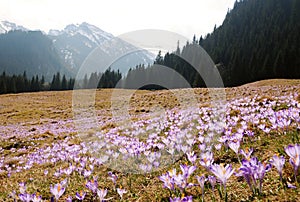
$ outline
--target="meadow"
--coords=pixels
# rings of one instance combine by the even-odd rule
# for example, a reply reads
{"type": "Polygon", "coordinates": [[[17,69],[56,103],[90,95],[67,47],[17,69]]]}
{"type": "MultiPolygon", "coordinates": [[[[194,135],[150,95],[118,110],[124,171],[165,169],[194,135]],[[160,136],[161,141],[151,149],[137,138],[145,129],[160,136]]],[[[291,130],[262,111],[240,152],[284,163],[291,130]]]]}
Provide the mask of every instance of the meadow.
{"type": "Polygon", "coordinates": [[[300,80],[266,80],[224,90],[227,99],[221,104],[224,110],[221,114],[213,104],[208,89],[180,89],[172,92],[167,90],[153,91],[139,90],[101,89],[96,90],[95,109],[97,120],[97,126],[91,125],[88,117],[79,124],[75,121],[72,105],[72,91],[43,92],[0,95],[0,201],[300,201],[300,179],[299,175],[300,157],[300,80]],[[113,115],[114,108],[120,108],[122,104],[111,107],[111,97],[114,91],[118,91],[120,101],[128,93],[133,93],[129,104],[130,124],[122,124],[126,117],[117,117],[113,115]],[[196,96],[197,106],[190,105],[192,94],[196,96]],[[182,97],[180,101],[173,92],[179,92],[182,97]]]}

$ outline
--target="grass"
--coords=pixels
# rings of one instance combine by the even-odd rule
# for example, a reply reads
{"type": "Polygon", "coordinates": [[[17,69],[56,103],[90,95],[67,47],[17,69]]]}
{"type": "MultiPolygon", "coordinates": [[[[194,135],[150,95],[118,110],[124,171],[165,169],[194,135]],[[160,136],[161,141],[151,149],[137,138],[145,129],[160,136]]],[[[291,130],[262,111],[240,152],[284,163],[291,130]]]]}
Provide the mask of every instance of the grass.
{"type": "MultiPolygon", "coordinates": [[[[62,92],[50,92],[28,93],[13,95],[0,95],[0,121],[4,126],[17,125],[22,127],[26,133],[31,133],[27,136],[21,136],[21,131],[14,131],[14,134],[9,134],[11,138],[0,137],[0,151],[5,165],[17,165],[25,156],[35,152],[39,149],[44,149],[54,144],[59,144],[68,139],[68,145],[80,144],[82,140],[76,136],[76,132],[65,132],[59,135],[54,134],[51,130],[41,133],[37,128],[44,125],[59,125],[61,120],[69,120],[73,118],[72,107],[72,90],[62,92]]],[[[179,165],[187,162],[186,156],[182,156],[178,161],[160,170],[147,174],[128,174],[119,172],[105,166],[96,166],[94,172],[98,179],[99,187],[108,189],[108,198],[113,197],[112,201],[120,201],[119,197],[114,190],[114,184],[108,178],[108,171],[112,171],[118,176],[117,187],[123,187],[129,192],[124,195],[124,201],[168,201],[170,197],[176,196],[163,188],[158,176],[173,168],[179,170],[179,165]]],[[[230,177],[227,187],[228,191],[228,201],[300,201],[300,192],[299,183],[297,189],[290,189],[286,188],[286,182],[294,183],[292,167],[286,162],[283,174],[284,183],[280,183],[278,174],[274,167],[266,176],[263,186],[263,194],[254,196],[243,179],[235,176],[230,177]]],[[[0,201],[12,201],[9,196],[14,189],[18,192],[18,183],[26,181],[27,185],[27,191],[31,193],[39,192],[46,199],[51,197],[49,190],[50,185],[57,183],[66,178],[65,174],[55,178],[54,173],[59,169],[68,168],[70,161],[56,163],[34,164],[30,169],[7,176],[7,171],[0,173],[0,201]],[[49,171],[48,175],[43,174],[45,170],[49,171]]],[[[134,121],[148,119],[151,113],[158,109],[168,110],[181,107],[180,102],[174,93],[166,90],[160,91],[147,91],[117,90],[120,100],[125,99],[128,92],[133,94],[129,103],[129,112],[134,121]]],[[[255,136],[244,140],[243,149],[249,147],[254,148],[254,155],[259,157],[262,161],[270,159],[276,153],[286,156],[283,148],[289,144],[299,143],[299,137],[300,131],[295,128],[289,128],[285,131],[273,132],[267,135],[259,129],[254,128],[255,136]]],[[[293,92],[298,92],[300,97],[300,80],[275,80],[258,82],[235,88],[225,89],[228,101],[246,96],[253,97],[257,95],[264,95],[262,100],[293,92]]],[[[110,99],[114,90],[110,89],[96,90],[96,108],[98,116],[105,122],[100,128],[91,130],[86,132],[91,135],[98,131],[107,131],[118,126],[111,120],[112,115],[110,110],[112,106],[110,99]]],[[[62,196],[61,201],[65,201],[68,195],[72,195],[81,190],[88,191],[85,187],[86,179],[78,173],[73,173],[69,178],[69,183],[66,193],[62,196]]],[[[208,89],[183,89],[184,99],[187,103],[191,102],[189,95],[194,94],[201,107],[209,106],[208,89]]],[[[219,163],[232,164],[234,168],[238,170],[239,164],[235,154],[229,149],[224,148],[214,154],[215,162],[219,163]]],[[[187,195],[192,194],[195,201],[201,201],[201,191],[198,186],[187,190],[187,195]]],[[[205,201],[212,201],[212,190],[206,184],[205,195],[205,201]]],[[[210,174],[198,164],[198,168],[195,175],[210,174]]],[[[277,106],[273,110],[278,111],[289,108],[288,103],[277,106]]],[[[236,116],[241,112],[233,109],[229,115],[236,116]]],[[[93,195],[89,192],[84,201],[92,200],[93,195]]],[[[215,191],[216,201],[220,200],[217,189],[215,191]]],[[[88,157],[93,156],[88,152],[80,155],[88,157]]],[[[114,107],[122,108],[122,101],[114,107]]],[[[72,128],[72,123],[68,123],[67,127],[72,128]]],[[[195,147],[195,152],[199,154],[199,149],[195,147]]],[[[12,132],[8,130],[2,133],[12,132]]]]}

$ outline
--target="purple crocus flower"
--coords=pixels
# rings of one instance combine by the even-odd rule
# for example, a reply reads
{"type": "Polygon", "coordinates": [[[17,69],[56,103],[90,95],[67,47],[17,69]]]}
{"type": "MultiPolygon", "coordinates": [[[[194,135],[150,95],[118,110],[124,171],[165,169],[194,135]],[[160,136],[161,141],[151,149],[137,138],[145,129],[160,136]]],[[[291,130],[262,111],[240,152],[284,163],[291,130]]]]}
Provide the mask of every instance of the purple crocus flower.
{"type": "Polygon", "coordinates": [[[188,160],[194,165],[197,158],[197,155],[193,152],[195,151],[190,151],[192,152],[188,152],[187,155],[188,160]]]}
{"type": "Polygon", "coordinates": [[[298,169],[300,165],[300,145],[298,144],[294,145],[293,147],[293,145],[289,145],[285,148],[285,152],[287,153],[290,158],[289,161],[291,165],[292,165],[294,169],[295,181],[297,181],[297,177],[298,169]]]}
{"type": "Polygon", "coordinates": [[[214,188],[216,184],[216,180],[215,176],[208,176],[208,181],[210,182],[212,189],[213,192],[214,190],[214,188]]]}
{"type": "Polygon", "coordinates": [[[98,184],[97,179],[95,180],[94,178],[93,180],[89,180],[86,184],[86,187],[91,190],[94,194],[96,193],[98,188],[98,184]]]}
{"type": "Polygon", "coordinates": [[[37,194],[32,194],[31,197],[32,202],[41,202],[42,200],[42,196],[40,196],[37,194]]]}
{"type": "Polygon", "coordinates": [[[92,171],[91,170],[87,170],[85,169],[83,173],[84,177],[87,178],[92,174],[92,171]]]}
{"type": "Polygon", "coordinates": [[[211,151],[207,151],[209,152],[201,153],[200,158],[200,165],[204,166],[205,168],[209,168],[212,164],[214,160],[213,157],[213,153],[211,151]]]}
{"type": "Polygon", "coordinates": [[[160,180],[164,182],[164,187],[169,189],[172,190],[174,189],[174,180],[169,174],[168,172],[167,174],[165,174],[159,177],[160,180]]]}
{"type": "Polygon", "coordinates": [[[270,161],[273,166],[276,167],[277,170],[280,176],[280,180],[282,180],[282,170],[284,166],[285,162],[285,158],[282,156],[279,157],[278,155],[274,155],[272,159],[270,161]]]}
{"type": "Polygon", "coordinates": [[[27,193],[26,192],[26,183],[25,182],[21,182],[20,184],[19,182],[19,189],[21,194],[27,193]]]}
{"type": "Polygon", "coordinates": [[[196,178],[200,186],[202,193],[202,201],[204,201],[204,189],[205,181],[207,180],[204,175],[200,176],[196,176],[196,178]]]}
{"type": "Polygon", "coordinates": [[[178,175],[173,177],[174,181],[174,182],[180,189],[182,191],[186,188],[191,187],[192,185],[192,184],[187,182],[187,178],[186,176],[182,174],[178,174],[178,175]]]}
{"type": "Polygon", "coordinates": [[[117,188],[117,192],[122,200],[123,194],[127,193],[127,191],[126,190],[121,188],[117,188]]]}
{"type": "Polygon", "coordinates": [[[186,177],[184,178],[189,178],[189,176],[198,168],[195,166],[190,166],[182,164],[181,163],[180,167],[184,176],[186,177]]]}
{"type": "Polygon", "coordinates": [[[261,194],[262,190],[262,182],[266,172],[268,172],[271,168],[271,164],[269,164],[258,162],[257,173],[257,174],[259,181],[259,191],[261,194]]]}
{"type": "Polygon", "coordinates": [[[32,194],[31,200],[33,201],[31,202],[41,202],[42,201],[42,197],[36,194],[32,194]]]}
{"type": "Polygon", "coordinates": [[[253,154],[253,150],[251,147],[250,149],[246,148],[245,150],[241,149],[240,152],[245,158],[245,159],[249,161],[251,158],[252,152],[253,154]]]}
{"type": "Polygon", "coordinates": [[[240,140],[236,139],[229,141],[229,143],[228,144],[231,149],[232,149],[237,155],[240,147],[240,140]]]}
{"type": "Polygon", "coordinates": [[[107,194],[107,189],[101,189],[99,190],[98,188],[97,192],[98,198],[99,196],[99,201],[101,202],[106,201],[111,199],[112,198],[108,199],[105,199],[105,198],[107,194]]]}
{"type": "Polygon", "coordinates": [[[114,191],[115,189],[116,183],[118,178],[117,175],[113,174],[110,170],[108,173],[108,174],[110,181],[111,179],[114,185],[114,191]]]}
{"type": "Polygon", "coordinates": [[[27,193],[22,193],[24,194],[19,194],[19,199],[24,202],[30,202],[32,199],[31,195],[27,193]]]}
{"type": "Polygon", "coordinates": [[[200,175],[202,176],[196,176],[196,178],[202,191],[204,190],[204,185],[206,180],[207,180],[204,175],[200,175]]]}
{"type": "Polygon", "coordinates": [[[255,157],[254,157],[249,160],[245,160],[245,159],[242,160],[242,164],[239,170],[239,173],[235,174],[238,176],[243,176],[248,184],[250,188],[253,192],[254,194],[257,187],[257,179],[259,182],[259,192],[261,193],[263,179],[265,175],[265,173],[269,171],[271,168],[271,164],[268,164],[259,162],[257,158],[255,157]]]}
{"type": "Polygon", "coordinates": [[[252,185],[252,180],[254,184],[255,182],[255,180],[252,172],[251,167],[245,166],[244,163],[246,160],[243,159],[242,161],[242,165],[239,170],[239,172],[235,173],[235,175],[241,177],[239,176],[243,176],[249,186],[250,190],[254,191],[252,185]]]}
{"type": "Polygon", "coordinates": [[[70,166],[66,169],[64,171],[65,174],[69,176],[70,175],[71,175],[74,170],[74,165],[73,167],[71,163],[70,166]]]}
{"type": "Polygon", "coordinates": [[[59,184],[55,184],[53,187],[51,184],[50,189],[50,191],[54,196],[57,201],[61,196],[62,196],[65,191],[65,187],[62,186],[61,183],[57,183],[59,184]]]}
{"type": "Polygon", "coordinates": [[[76,192],[76,198],[81,201],[85,198],[86,193],[81,190],[78,194],[78,192],[76,192]]]}
{"type": "Polygon", "coordinates": [[[210,168],[211,172],[220,180],[223,185],[225,190],[226,190],[226,183],[227,181],[233,173],[234,171],[235,170],[231,168],[233,167],[229,164],[224,167],[221,163],[221,165],[215,164],[213,164],[210,168]]]}

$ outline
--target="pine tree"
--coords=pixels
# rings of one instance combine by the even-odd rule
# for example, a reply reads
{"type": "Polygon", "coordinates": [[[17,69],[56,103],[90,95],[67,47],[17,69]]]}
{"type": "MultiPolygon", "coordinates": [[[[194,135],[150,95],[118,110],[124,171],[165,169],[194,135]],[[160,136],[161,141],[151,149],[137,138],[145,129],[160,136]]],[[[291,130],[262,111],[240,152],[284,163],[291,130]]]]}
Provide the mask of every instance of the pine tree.
{"type": "Polygon", "coordinates": [[[67,80],[65,75],[64,74],[62,79],[61,86],[61,90],[67,90],[67,80]]]}

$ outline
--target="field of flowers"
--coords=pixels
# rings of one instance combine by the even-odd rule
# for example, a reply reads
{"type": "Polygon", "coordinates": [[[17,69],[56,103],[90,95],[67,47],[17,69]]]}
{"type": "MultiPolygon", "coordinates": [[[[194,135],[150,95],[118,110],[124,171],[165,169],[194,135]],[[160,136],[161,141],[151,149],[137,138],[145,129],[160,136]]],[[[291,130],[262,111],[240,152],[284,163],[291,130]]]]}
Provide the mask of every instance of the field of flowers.
{"type": "MultiPolygon", "coordinates": [[[[72,92],[49,92],[0,96],[0,201],[276,201],[300,201],[300,178],[298,173],[300,164],[300,82],[276,84],[273,80],[266,83],[261,83],[226,90],[227,100],[221,113],[210,104],[207,89],[198,89],[194,90],[200,107],[181,108],[174,96],[167,91],[147,92],[138,90],[131,100],[132,125],[122,126],[111,114],[109,101],[112,90],[98,90],[96,101],[97,118],[99,122],[96,128],[87,124],[79,131],[75,126],[72,113],[72,92]],[[162,116],[151,115],[152,108],[158,104],[164,110],[162,116]]],[[[185,93],[188,101],[189,93],[185,93]]],[[[88,118],[84,123],[89,123],[88,118]]]]}

